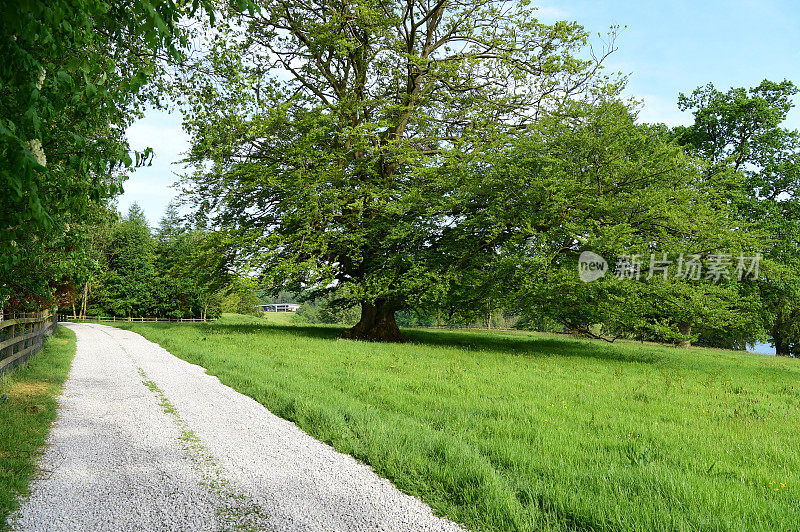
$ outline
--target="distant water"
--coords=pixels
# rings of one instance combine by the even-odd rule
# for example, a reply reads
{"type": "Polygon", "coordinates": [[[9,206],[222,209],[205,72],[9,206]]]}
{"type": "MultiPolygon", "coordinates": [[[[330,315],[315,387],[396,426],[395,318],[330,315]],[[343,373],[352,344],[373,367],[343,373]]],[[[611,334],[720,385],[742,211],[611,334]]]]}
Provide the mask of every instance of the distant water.
{"type": "Polygon", "coordinates": [[[776,353],[775,347],[772,344],[759,342],[754,344],[748,344],[747,349],[748,352],[752,353],[770,355],[775,355],[776,353]]]}

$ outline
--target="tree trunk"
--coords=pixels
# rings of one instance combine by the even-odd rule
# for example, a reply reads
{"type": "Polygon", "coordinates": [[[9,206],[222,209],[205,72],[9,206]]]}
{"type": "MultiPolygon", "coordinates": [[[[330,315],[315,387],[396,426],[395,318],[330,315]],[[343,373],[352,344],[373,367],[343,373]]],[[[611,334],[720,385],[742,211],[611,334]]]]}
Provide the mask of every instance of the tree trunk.
{"type": "Polygon", "coordinates": [[[691,323],[687,322],[679,322],[678,327],[680,334],[686,336],[686,338],[682,339],[678,342],[678,347],[682,348],[686,348],[691,347],[691,340],[689,337],[691,334],[691,323]]]}
{"type": "Polygon", "coordinates": [[[89,289],[89,283],[88,280],[85,284],[84,291],[82,306],[81,311],[81,319],[86,319],[86,315],[88,303],[89,289]]]}
{"type": "Polygon", "coordinates": [[[365,302],[361,304],[361,317],[359,322],[352,328],[343,332],[343,338],[369,341],[384,342],[403,342],[405,340],[396,323],[395,318],[395,308],[391,303],[384,301],[378,301],[374,303],[365,302]]]}
{"type": "Polygon", "coordinates": [[[776,353],[777,356],[791,356],[791,348],[790,343],[788,339],[782,335],[773,333],[773,341],[775,345],[776,353]]]}

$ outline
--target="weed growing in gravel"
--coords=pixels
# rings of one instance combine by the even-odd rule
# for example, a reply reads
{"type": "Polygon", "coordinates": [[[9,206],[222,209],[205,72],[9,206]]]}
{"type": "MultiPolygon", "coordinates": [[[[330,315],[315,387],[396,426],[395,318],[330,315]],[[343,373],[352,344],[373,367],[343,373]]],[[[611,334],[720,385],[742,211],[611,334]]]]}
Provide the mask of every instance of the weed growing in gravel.
{"type": "Polygon", "coordinates": [[[258,522],[261,517],[261,510],[257,505],[250,502],[247,498],[230,487],[228,480],[222,474],[222,469],[216,460],[208,451],[193,431],[188,426],[176,409],[156,383],[149,379],[142,369],[138,367],[138,373],[143,378],[142,382],[157,398],[163,412],[173,417],[180,434],[180,440],[184,451],[202,476],[202,482],[219,496],[221,505],[217,510],[217,515],[220,519],[224,529],[247,531],[254,531],[259,529],[258,522]]]}
{"type": "Polygon", "coordinates": [[[185,360],[208,368],[208,372],[316,437],[365,462],[404,491],[422,498],[439,513],[477,530],[800,530],[800,446],[796,441],[800,422],[800,363],[796,360],[697,348],[688,350],[630,342],[603,343],[533,333],[406,331],[411,343],[391,345],[338,340],[339,328],[271,324],[258,318],[228,318],[214,324],[124,324],[185,360]]]}

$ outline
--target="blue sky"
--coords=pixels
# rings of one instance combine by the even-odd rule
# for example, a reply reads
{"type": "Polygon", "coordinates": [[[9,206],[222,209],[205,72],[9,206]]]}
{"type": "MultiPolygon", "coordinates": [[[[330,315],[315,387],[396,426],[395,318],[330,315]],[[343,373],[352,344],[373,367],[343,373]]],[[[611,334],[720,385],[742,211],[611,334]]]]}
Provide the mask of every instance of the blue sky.
{"type": "MultiPolygon", "coordinates": [[[[679,111],[676,104],[678,94],[712,81],[719,90],[734,86],[754,86],[764,79],[778,80],[789,79],[800,85],[800,4],[795,0],[753,0],[707,1],[663,0],[658,2],[589,0],[569,1],[549,0],[537,3],[542,21],[575,20],[595,35],[605,34],[610,25],[622,25],[617,40],[618,51],[610,57],[607,64],[609,69],[631,75],[627,93],[644,101],[639,119],[649,122],[664,122],[670,125],[688,123],[691,117],[679,111]]],[[[124,213],[135,200],[142,206],[151,224],[157,224],[167,205],[179,192],[172,186],[181,167],[174,164],[188,148],[188,136],[182,131],[180,115],[152,111],[127,130],[132,146],[136,150],[149,146],[156,151],[152,166],[138,169],[125,184],[125,193],[119,199],[119,207],[124,213]]],[[[787,120],[786,127],[800,129],[800,109],[794,109],[787,120]]]]}

